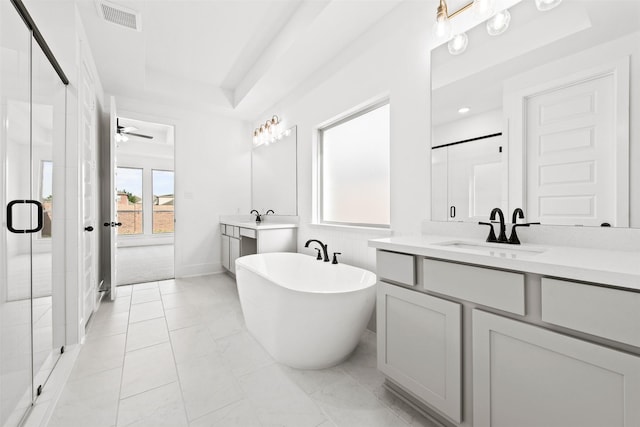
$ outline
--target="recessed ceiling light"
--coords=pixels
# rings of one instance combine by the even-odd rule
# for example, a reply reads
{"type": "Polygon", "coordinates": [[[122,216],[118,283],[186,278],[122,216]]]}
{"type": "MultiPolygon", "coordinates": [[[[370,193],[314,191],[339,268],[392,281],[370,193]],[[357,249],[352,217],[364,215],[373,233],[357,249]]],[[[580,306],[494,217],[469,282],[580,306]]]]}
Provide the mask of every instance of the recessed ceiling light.
{"type": "Polygon", "coordinates": [[[470,110],[470,108],[468,107],[463,107],[458,110],[458,113],[463,114],[465,114],[469,112],[470,110]]]}

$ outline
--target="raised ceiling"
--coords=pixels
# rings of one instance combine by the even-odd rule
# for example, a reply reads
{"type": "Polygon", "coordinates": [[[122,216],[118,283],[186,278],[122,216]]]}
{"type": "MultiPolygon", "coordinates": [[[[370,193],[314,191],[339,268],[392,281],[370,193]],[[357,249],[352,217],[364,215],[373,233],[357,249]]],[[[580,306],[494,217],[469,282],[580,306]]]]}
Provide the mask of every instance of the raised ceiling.
{"type": "Polygon", "coordinates": [[[82,0],[78,5],[103,87],[107,93],[146,101],[185,105],[233,114],[251,120],[292,91],[318,68],[331,59],[403,0],[238,0],[110,1],[141,13],[141,32],[133,30],[102,20],[94,0],[82,0]]]}

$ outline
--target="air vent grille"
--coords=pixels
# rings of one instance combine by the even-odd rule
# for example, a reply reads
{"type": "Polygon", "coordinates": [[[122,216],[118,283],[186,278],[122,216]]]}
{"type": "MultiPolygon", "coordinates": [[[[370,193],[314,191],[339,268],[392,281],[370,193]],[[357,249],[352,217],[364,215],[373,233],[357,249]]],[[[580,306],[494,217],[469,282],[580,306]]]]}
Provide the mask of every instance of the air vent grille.
{"type": "Polygon", "coordinates": [[[102,1],[98,3],[98,8],[101,15],[106,21],[122,26],[138,31],[141,31],[140,13],[110,2],[102,1]]]}

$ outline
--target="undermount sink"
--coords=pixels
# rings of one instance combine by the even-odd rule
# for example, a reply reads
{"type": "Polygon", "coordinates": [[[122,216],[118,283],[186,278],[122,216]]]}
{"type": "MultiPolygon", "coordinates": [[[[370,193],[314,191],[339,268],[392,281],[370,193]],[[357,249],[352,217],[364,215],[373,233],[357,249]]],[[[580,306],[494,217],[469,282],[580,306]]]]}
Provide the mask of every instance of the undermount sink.
{"type": "Polygon", "coordinates": [[[463,241],[450,241],[448,242],[438,243],[437,246],[445,246],[451,248],[459,249],[492,256],[506,258],[520,258],[534,256],[545,252],[545,248],[538,248],[524,247],[498,243],[467,242],[463,241]]]}

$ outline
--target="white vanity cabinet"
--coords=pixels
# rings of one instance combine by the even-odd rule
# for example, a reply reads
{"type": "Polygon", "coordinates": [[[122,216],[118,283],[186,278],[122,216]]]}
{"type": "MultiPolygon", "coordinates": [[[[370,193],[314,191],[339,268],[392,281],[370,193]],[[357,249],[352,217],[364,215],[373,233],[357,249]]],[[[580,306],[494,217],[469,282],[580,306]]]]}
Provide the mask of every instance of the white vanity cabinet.
{"type": "Polygon", "coordinates": [[[395,285],[378,282],[377,308],[378,368],[391,379],[455,421],[460,423],[461,415],[461,305],[395,285]]]}
{"type": "Polygon", "coordinates": [[[473,329],[473,409],[474,427],[574,427],[625,427],[640,426],[640,357],[581,340],[525,323],[473,309],[472,319],[473,329]]]}
{"type": "Polygon", "coordinates": [[[259,253],[276,252],[297,252],[297,226],[294,224],[257,224],[253,222],[225,221],[220,223],[221,239],[221,264],[226,270],[235,275],[235,263],[236,259],[242,256],[259,253]]]}
{"type": "MultiPolygon", "coordinates": [[[[480,257],[443,250],[441,240],[405,237],[369,241],[377,250],[378,299],[377,304],[378,368],[385,375],[389,389],[424,410],[447,426],[472,427],[640,427],[640,289],[638,280],[617,286],[618,275],[609,277],[596,270],[603,283],[584,282],[584,271],[571,268],[566,276],[558,277],[560,263],[525,261],[517,257],[501,259],[487,255],[485,265],[480,257]]],[[[562,253],[552,259],[562,260],[562,253]]],[[[588,259],[599,258],[586,253],[588,259]]]]}

